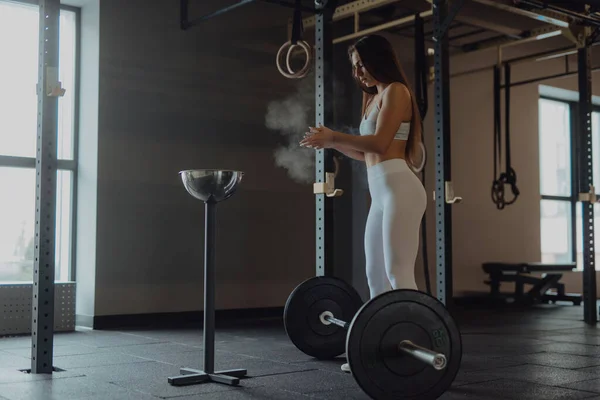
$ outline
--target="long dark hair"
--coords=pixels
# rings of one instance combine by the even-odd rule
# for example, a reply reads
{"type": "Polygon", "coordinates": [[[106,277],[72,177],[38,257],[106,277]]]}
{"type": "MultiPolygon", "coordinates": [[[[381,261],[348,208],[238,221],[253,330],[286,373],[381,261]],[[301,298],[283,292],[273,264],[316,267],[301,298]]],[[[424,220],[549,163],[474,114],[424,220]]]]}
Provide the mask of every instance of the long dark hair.
{"type": "MultiPolygon", "coordinates": [[[[351,59],[354,50],[358,53],[363,65],[373,78],[380,82],[388,84],[394,82],[399,82],[406,86],[410,92],[412,105],[412,119],[409,136],[405,150],[405,158],[407,162],[413,169],[417,169],[421,165],[417,161],[421,152],[419,144],[421,143],[422,133],[423,128],[421,116],[414,92],[409,84],[403,69],[391,44],[387,39],[379,35],[369,35],[361,38],[348,48],[348,54],[351,59]]],[[[364,115],[365,110],[368,103],[377,93],[377,87],[365,87],[355,76],[358,85],[363,91],[362,114],[364,115]]]]}

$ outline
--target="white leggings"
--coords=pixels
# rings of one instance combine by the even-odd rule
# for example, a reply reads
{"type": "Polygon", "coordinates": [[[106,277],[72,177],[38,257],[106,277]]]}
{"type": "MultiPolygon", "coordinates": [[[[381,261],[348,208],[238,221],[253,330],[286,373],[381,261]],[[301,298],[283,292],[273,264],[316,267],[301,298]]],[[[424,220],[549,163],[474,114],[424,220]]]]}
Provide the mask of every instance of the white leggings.
{"type": "Polygon", "coordinates": [[[368,183],[372,201],[366,225],[365,240],[366,272],[371,298],[391,289],[417,289],[414,270],[419,247],[420,224],[426,208],[426,192],[421,182],[410,169],[405,160],[401,159],[391,159],[367,168],[368,183]]]}

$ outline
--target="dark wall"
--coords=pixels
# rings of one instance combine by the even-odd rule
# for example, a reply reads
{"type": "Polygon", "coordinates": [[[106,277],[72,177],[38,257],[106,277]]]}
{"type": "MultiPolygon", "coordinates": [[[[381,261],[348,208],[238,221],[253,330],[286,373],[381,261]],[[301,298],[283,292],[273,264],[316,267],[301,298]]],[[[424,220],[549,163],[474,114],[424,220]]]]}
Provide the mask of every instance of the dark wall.
{"type": "MultiPolygon", "coordinates": [[[[178,175],[179,170],[201,168],[239,169],[246,173],[239,193],[217,206],[217,309],[282,306],[295,285],[314,274],[314,197],[312,193],[312,153],[299,153],[284,162],[297,164],[301,170],[309,170],[310,181],[298,182],[275,162],[275,151],[290,139],[278,130],[266,128],[266,117],[270,103],[294,96],[294,104],[279,103],[283,117],[293,115],[295,106],[304,104],[310,108],[315,97],[296,93],[306,82],[291,81],[281,76],[275,66],[276,51],[287,39],[287,19],[292,15],[289,9],[261,3],[249,5],[205,22],[187,31],[180,31],[178,2],[170,0],[114,0],[100,2],[100,86],[98,144],[98,217],[95,315],[186,311],[202,309],[203,237],[204,205],[186,193],[178,175]]],[[[215,10],[223,5],[217,1],[192,2],[191,18],[215,10]]],[[[306,113],[306,125],[314,121],[314,114],[306,113]]]]}

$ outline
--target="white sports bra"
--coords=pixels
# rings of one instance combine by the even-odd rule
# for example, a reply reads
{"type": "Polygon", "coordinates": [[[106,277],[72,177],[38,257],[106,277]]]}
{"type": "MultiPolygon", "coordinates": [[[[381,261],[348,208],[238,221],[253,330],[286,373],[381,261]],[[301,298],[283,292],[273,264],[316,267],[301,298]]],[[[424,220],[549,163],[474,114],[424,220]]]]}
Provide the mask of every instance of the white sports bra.
{"type": "MultiPolygon", "coordinates": [[[[359,128],[360,135],[371,135],[375,134],[376,130],[376,123],[380,110],[378,102],[372,109],[369,114],[362,118],[359,128]]],[[[411,124],[410,122],[402,122],[399,128],[394,137],[395,140],[407,140],[410,132],[411,124]]]]}

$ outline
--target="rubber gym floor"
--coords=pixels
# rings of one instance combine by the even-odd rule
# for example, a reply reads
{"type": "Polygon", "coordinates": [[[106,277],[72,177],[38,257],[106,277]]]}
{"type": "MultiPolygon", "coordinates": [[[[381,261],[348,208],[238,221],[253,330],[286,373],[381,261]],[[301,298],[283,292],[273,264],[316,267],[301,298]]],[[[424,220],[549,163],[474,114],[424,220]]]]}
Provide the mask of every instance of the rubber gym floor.
{"type": "MultiPolygon", "coordinates": [[[[79,329],[75,332],[55,334],[54,365],[64,370],[51,375],[31,375],[18,371],[30,367],[30,337],[0,338],[0,398],[12,400],[90,399],[123,400],[148,400],[160,398],[171,398],[179,400],[264,399],[368,399],[351,376],[340,371],[342,358],[331,361],[317,361],[299,351],[288,340],[280,318],[241,323],[218,323],[216,335],[216,367],[221,369],[246,368],[249,375],[237,388],[214,383],[175,387],[168,384],[167,377],[179,374],[179,367],[201,368],[203,357],[201,328],[192,326],[166,329],[135,329],[100,331],[79,329]]],[[[541,305],[525,309],[462,309],[456,317],[462,331],[463,353],[461,369],[451,389],[441,396],[442,400],[463,399],[581,399],[600,400],[600,328],[587,326],[582,320],[583,307],[568,305],[541,305]]]]}

